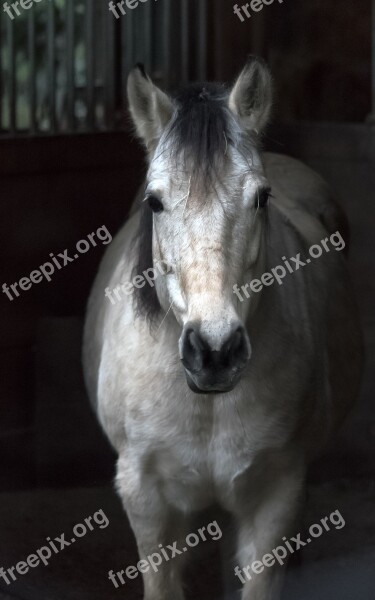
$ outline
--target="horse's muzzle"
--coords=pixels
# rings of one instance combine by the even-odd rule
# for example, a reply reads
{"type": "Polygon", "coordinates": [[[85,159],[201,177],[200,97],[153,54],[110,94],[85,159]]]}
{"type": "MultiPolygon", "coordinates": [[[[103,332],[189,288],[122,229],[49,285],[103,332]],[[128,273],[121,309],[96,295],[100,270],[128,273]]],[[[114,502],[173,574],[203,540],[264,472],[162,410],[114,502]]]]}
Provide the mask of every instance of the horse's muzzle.
{"type": "Polygon", "coordinates": [[[247,332],[239,322],[232,326],[229,334],[225,339],[219,350],[213,350],[208,339],[200,331],[199,323],[188,323],[185,327],[180,340],[180,347],[181,361],[184,366],[188,385],[196,393],[224,393],[233,390],[239,381],[242,373],[251,356],[251,347],[247,332]]]}

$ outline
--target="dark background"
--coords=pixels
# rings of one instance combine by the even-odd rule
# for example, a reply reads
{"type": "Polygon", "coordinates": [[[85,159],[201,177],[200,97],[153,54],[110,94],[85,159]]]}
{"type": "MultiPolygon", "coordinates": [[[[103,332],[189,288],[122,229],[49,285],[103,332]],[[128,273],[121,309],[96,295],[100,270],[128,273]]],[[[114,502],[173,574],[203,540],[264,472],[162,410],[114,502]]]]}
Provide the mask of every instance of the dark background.
{"type": "MultiPolygon", "coordinates": [[[[343,505],[352,518],[348,526],[327,544],[321,540],[307,556],[303,580],[310,583],[304,599],[329,597],[375,599],[375,584],[367,566],[375,551],[375,519],[373,513],[375,462],[374,374],[375,350],[374,279],[375,247],[374,168],[375,148],[371,88],[371,1],[347,0],[340,2],[313,0],[276,2],[242,24],[234,14],[232,0],[207,2],[204,69],[194,39],[199,23],[197,1],[190,4],[187,78],[192,81],[203,71],[212,80],[232,81],[251,52],[267,59],[275,81],[275,102],[273,118],[264,140],[264,148],[301,158],[327,178],[348,215],[352,233],[350,267],[361,312],[366,348],[366,369],[359,403],[342,431],[324,457],[311,468],[308,515],[318,519],[343,505]],[[358,587],[349,592],[343,572],[349,570],[358,587]],[[336,580],[337,565],[344,569],[336,580]]],[[[108,488],[114,475],[115,458],[89,410],[84,391],[80,363],[81,328],[86,302],[104,247],[99,245],[53,276],[52,282],[36,285],[11,302],[1,294],[0,383],[0,516],[5,544],[0,556],[4,566],[12,565],[39,546],[55,525],[57,534],[100,508],[96,499],[114,513],[113,519],[124,520],[103,543],[86,547],[65,573],[67,558],[56,557],[57,570],[40,568],[17,584],[10,595],[21,600],[48,600],[63,593],[66,598],[118,597],[120,593],[105,580],[108,568],[136,563],[134,544],[116,498],[108,488]],[[99,560],[113,549],[113,559],[105,569],[99,560]],[[86,578],[75,572],[78,558],[86,578]],[[23,536],[26,529],[30,540],[26,548],[23,536]],[[26,523],[39,521],[36,530],[26,523]],[[126,549],[128,560],[119,561],[126,549]]],[[[145,172],[144,156],[128,125],[123,89],[127,71],[121,43],[115,43],[114,61],[120,73],[113,106],[113,126],[104,131],[30,135],[20,131],[0,135],[0,204],[1,284],[16,282],[47,261],[50,252],[58,254],[104,224],[113,236],[123,223],[145,172]]],[[[179,83],[182,57],[173,52],[166,58],[162,53],[151,73],[170,89],[179,83]]],[[[182,1],[177,0],[171,8],[169,41],[172,49],[181,34],[182,1]]],[[[158,45],[157,17],[151,34],[158,45]]],[[[140,594],[136,582],[127,597],[140,594]]],[[[11,591],[0,579],[0,587],[6,595],[11,591]]],[[[123,25],[115,24],[114,39],[123,25]]],[[[143,60],[133,48],[134,61],[143,60]]],[[[152,10],[162,10],[162,0],[152,10]]]]}

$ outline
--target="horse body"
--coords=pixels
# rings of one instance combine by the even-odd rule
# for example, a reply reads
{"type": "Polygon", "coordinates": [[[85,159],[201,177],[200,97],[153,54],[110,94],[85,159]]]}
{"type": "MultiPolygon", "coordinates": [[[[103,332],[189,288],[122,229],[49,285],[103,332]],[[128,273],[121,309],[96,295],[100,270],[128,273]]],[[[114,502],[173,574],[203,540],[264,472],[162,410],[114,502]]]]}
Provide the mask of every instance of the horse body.
{"type": "MultiPolygon", "coordinates": [[[[156,551],[159,545],[183,538],[187,531],[187,516],[216,502],[233,514],[238,525],[238,560],[243,567],[272,550],[293,524],[303,486],[306,463],[321,449],[346,414],[358,389],[361,359],[361,341],[354,302],[343,254],[332,248],[315,261],[288,275],[281,285],[275,283],[242,303],[238,302],[230,284],[243,281],[234,260],[234,276],[219,277],[221,249],[207,241],[203,251],[213,281],[203,278],[204,285],[190,293],[188,276],[182,271],[178,281],[185,281],[187,291],[176,292],[175,272],[154,282],[162,314],[154,328],[138,312],[132,295],[112,304],[104,295],[104,290],[132,280],[135,265],[134,236],[140,225],[140,210],[133,215],[115,239],[104,258],[90,300],[85,330],[84,358],[87,387],[101,424],[118,454],[117,486],[137,539],[141,559],[156,551]],[[187,375],[181,365],[181,356],[187,370],[209,352],[198,333],[190,333],[198,315],[206,325],[205,336],[214,348],[212,361],[220,357],[222,338],[231,334],[224,306],[237,326],[235,341],[226,346],[237,378],[237,358],[241,365],[241,377],[230,390],[220,391],[227,382],[192,368],[187,375]],[[188,327],[191,343],[187,345],[181,332],[188,327]],[[244,334],[236,324],[244,321],[244,334]],[[207,306],[201,298],[208,293],[207,306]],[[203,394],[196,393],[202,384],[203,394]]],[[[308,168],[291,158],[266,154],[260,157],[262,176],[271,184],[273,197],[268,210],[267,233],[259,233],[259,246],[255,259],[251,258],[251,277],[259,276],[282,262],[280,257],[308,256],[308,248],[326,238],[341,227],[341,217],[324,182],[308,168]]],[[[180,561],[175,560],[144,574],[145,600],[181,600],[180,561]]],[[[276,594],[277,567],[244,584],[243,600],[270,600],[276,594]]],[[[166,258],[166,250],[153,223],[153,258],[166,258]]],[[[187,259],[198,281],[201,273],[186,245],[180,263],[187,259]]],[[[182,189],[188,200],[191,181],[182,189]]],[[[158,159],[153,153],[150,170],[158,159]]]]}

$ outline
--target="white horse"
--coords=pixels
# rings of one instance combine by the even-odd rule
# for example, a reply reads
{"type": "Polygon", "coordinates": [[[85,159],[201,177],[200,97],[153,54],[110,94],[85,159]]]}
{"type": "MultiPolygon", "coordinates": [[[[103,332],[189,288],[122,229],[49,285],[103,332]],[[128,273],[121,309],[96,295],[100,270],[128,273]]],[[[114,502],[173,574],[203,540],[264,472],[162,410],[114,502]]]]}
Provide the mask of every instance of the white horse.
{"type": "MultiPolygon", "coordinates": [[[[323,180],[300,162],[284,156],[261,154],[259,140],[270,114],[272,95],[270,73],[260,60],[251,58],[231,89],[215,84],[193,85],[172,98],[155,86],[140,65],[131,72],[128,81],[129,104],[136,131],[147,147],[149,165],[143,202],[117,236],[105,255],[91,295],[85,328],[84,364],[87,387],[102,427],[118,454],[117,487],[136,537],[141,560],[177,539],[182,546],[190,513],[217,503],[232,514],[238,529],[238,559],[241,569],[273,550],[292,529],[303,489],[306,465],[332,436],[357,396],[361,370],[361,337],[344,255],[333,241],[343,239],[345,221],[323,180]],[[164,261],[169,267],[153,281],[151,267],[164,261]],[[284,265],[285,279],[271,281],[276,265],[284,265]],[[321,246],[320,257],[312,260],[309,248],[321,246]],[[127,291],[114,298],[107,288],[127,291]]],[[[157,572],[143,565],[144,600],[182,600],[181,560],[163,561],[157,572]]],[[[280,572],[275,565],[243,584],[242,600],[268,600],[278,595],[280,572]]]]}

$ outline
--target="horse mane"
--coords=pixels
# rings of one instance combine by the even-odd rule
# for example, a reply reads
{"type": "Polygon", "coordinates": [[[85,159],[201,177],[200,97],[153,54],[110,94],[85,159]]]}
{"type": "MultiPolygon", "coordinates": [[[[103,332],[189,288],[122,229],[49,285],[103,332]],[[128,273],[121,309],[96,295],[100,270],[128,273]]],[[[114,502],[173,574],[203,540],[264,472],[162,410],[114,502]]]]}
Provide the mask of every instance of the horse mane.
{"type": "MultiPolygon", "coordinates": [[[[249,133],[242,130],[228,107],[229,92],[225,85],[214,83],[193,84],[177,92],[173,97],[177,110],[162,139],[162,152],[168,152],[171,159],[181,166],[181,162],[191,175],[192,190],[197,185],[206,192],[215,187],[215,181],[220,180],[226,153],[230,147],[238,148],[246,158],[256,145],[256,140],[249,133]]],[[[133,277],[153,267],[152,244],[153,214],[147,203],[141,203],[139,226],[134,240],[135,244],[136,258],[132,274],[133,277]]],[[[154,287],[147,285],[133,291],[136,315],[147,320],[151,328],[160,319],[161,307],[154,287]]],[[[207,194],[200,194],[202,200],[207,194]]]]}
{"type": "MultiPolygon", "coordinates": [[[[152,233],[153,229],[153,214],[150,208],[146,202],[142,202],[139,210],[140,214],[138,229],[134,238],[135,262],[132,272],[132,279],[153,267],[152,241],[153,237],[152,233]]],[[[140,288],[134,287],[133,299],[136,317],[144,318],[149,324],[151,330],[158,320],[161,313],[161,306],[155,288],[147,284],[140,288]]]]}

